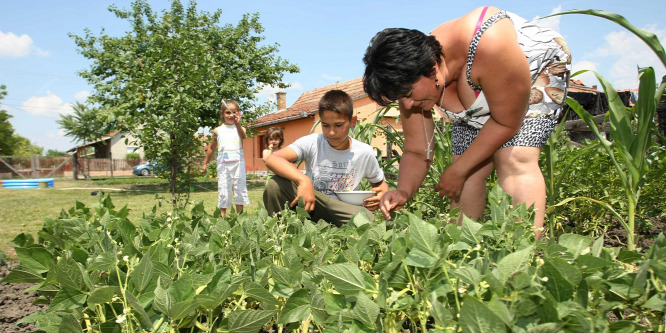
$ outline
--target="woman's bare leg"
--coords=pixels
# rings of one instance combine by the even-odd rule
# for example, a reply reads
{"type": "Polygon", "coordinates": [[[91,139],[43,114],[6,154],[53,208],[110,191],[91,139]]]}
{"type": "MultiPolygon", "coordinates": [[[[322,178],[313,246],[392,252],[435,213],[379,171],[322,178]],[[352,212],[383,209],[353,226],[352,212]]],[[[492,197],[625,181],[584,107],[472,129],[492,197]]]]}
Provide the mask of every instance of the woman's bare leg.
{"type": "MultiPolygon", "coordinates": [[[[460,207],[460,217],[457,224],[462,224],[462,214],[476,220],[482,217],[486,203],[486,180],[492,171],[493,169],[493,163],[489,160],[482,165],[478,167],[469,175],[465,181],[460,198],[457,200],[451,200],[451,208],[460,207]]],[[[457,161],[460,155],[453,155],[453,162],[457,161]]]]}
{"type": "Polygon", "coordinates": [[[538,163],[541,148],[533,147],[509,147],[498,150],[494,155],[494,164],[497,171],[499,184],[505,192],[512,196],[514,204],[525,203],[528,207],[534,204],[535,214],[535,221],[534,225],[537,239],[541,237],[544,222],[546,197],[545,182],[538,163]]]}

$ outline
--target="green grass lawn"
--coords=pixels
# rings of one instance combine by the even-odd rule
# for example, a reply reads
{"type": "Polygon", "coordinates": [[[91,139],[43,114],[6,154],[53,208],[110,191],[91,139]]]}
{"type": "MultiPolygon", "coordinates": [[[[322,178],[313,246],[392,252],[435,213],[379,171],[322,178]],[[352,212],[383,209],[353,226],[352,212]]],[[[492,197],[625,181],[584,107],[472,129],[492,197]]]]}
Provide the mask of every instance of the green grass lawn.
{"type": "MultiPolygon", "coordinates": [[[[88,206],[98,201],[98,196],[90,195],[92,191],[101,190],[111,195],[112,203],[119,209],[127,204],[130,211],[129,219],[133,221],[145,212],[149,212],[159,201],[156,196],[163,197],[162,204],[158,211],[166,212],[172,209],[170,202],[171,197],[166,181],[157,179],[153,177],[142,178],[138,177],[118,177],[114,179],[98,179],[90,181],[82,180],[76,181],[69,179],[56,179],[53,188],[43,189],[6,189],[0,188],[0,252],[5,254],[8,259],[13,260],[17,259],[11,241],[19,233],[30,233],[36,238],[38,232],[42,227],[45,218],[56,218],[62,209],[69,210],[78,200],[88,206]]],[[[191,195],[190,201],[195,203],[203,201],[206,211],[212,214],[217,207],[217,182],[212,178],[210,181],[200,182],[195,185],[195,190],[191,195]]],[[[249,195],[251,204],[249,208],[250,213],[263,206],[262,196],[265,180],[248,180],[249,195]]]]}

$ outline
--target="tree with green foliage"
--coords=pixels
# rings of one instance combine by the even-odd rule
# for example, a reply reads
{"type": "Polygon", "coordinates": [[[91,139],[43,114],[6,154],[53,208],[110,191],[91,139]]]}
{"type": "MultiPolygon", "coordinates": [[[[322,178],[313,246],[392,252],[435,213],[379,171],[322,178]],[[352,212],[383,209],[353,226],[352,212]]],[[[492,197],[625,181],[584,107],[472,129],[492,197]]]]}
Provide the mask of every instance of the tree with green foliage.
{"type": "Polygon", "coordinates": [[[60,157],[67,156],[69,155],[65,152],[54,149],[48,149],[45,154],[45,156],[50,157],[60,157]]]}
{"type": "Polygon", "coordinates": [[[180,201],[181,195],[189,190],[193,172],[201,169],[197,159],[204,151],[201,140],[194,136],[198,128],[217,126],[219,119],[219,106],[221,98],[233,98],[239,101],[246,121],[256,118],[254,111],[255,95],[262,85],[273,85],[283,88],[287,86],[281,82],[284,72],[297,73],[298,67],[277,56],[277,44],[271,45],[264,44],[263,29],[258,14],[245,14],[237,25],[219,23],[223,11],[218,10],[213,13],[197,11],[196,2],[192,1],[186,8],[177,0],[171,1],[171,8],[163,11],[161,16],[153,12],[146,0],[135,0],[130,9],[108,8],[119,18],[130,22],[132,29],[123,37],[111,37],[103,31],[97,36],[87,29],[84,36],[71,35],[83,56],[93,61],[90,68],[79,73],[95,88],[89,100],[104,107],[108,121],[118,123],[120,129],[131,134],[145,150],[146,158],[155,160],[169,167],[162,175],[169,177],[174,207],[180,201]]]}
{"type": "MultiPolygon", "coordinates": [[[[0,109],[0,155],[9,156],[13,155],[16,147],[16,143],[14,139],[14,129],[12,125],[9,120],[12,116],[5,110],[0,109]]],[[[7,94],[6,89],[6,85],[0,85],[0,102],[7,94]]]]}
{"type": "MultiPolygon", "coordinates": [[[[14,132],[14,129],[9,120],[12,116],[5,110],[0,110],[0,156],[22,156],[41,155],[43,151],[43,148],[33,144],[30,140],[14,132]]],[[[0,102],[7,94],[6,89],[6,85],[0,85],[0,102]]]]}
{"type": "MultiPolygon", "coordinates": [[[[77,101],[72,107],[74,113],[64,115],[60,113],[60,119],[55,121],[64,131],[66,136],[72,137],[78,143],[83,143],[83,145],[96,140],[108,133],[113,129],[112,123],[107,122],[104,118],[98,116],[99,114],[98,110],[92,109],[88,106],[77,101]]],[[[89,159],[86,159],[88,163],[88,173],[89,171],[89,159]]],[[[90,177],[89,173],[86,178],[90,177]]]]}
{"type": "Polygon", "coordinates": [[[16,144],[16,147],[13,155],[18,156],[22,156],[43,155],[44,148],[34,144],[28,139],[15,133],[14,140],[16,144]]]}

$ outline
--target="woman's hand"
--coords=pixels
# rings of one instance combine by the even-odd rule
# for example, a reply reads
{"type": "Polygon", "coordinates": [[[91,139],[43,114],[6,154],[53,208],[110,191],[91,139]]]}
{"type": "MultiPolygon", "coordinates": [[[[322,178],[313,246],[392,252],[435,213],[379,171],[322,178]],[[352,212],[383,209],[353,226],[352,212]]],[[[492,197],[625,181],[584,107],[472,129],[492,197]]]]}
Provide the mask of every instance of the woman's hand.
{"type": "Polygon", "coordinates": [[[446,168],[440,177],[440,181],[435,187],[435,191],[439,192],[439,196],[442,197],[446,196],[450,199],[456,200],[460,197],[467,174],[458,168],[455,163],[450,166],[446,168]]]}
{"type": "Polygon", "coordinates": [[[402,209],[409,199],[409,197],[405,191],[399,190],[394,190],[386,193],[382,198],[380,202],[379,207],[381,211],[388,220],[392,219],[391,218],[389,213],[396,210],[402,209]]]}

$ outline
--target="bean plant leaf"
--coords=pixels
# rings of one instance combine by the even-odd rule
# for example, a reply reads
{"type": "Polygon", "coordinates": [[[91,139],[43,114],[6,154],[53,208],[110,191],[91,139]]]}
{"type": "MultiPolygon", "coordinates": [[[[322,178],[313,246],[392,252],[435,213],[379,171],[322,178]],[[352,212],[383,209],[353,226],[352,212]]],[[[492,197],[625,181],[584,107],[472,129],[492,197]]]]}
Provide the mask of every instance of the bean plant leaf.
{"type": "Polygon", "coordinates": [[[427,268],[433,267],[437,262],[438,258],[428,253],[424,252],[417,248],[411,249],[404,262],[406,266],[407,265],[416,267],[427,268]]]}
{"type": "Polygon", "coordinates": [[[289,269],[285,267],[276,265],[275,264],[271,264],[271,275],[275,281],[281,284],[288,285],[292,285],[294,279],[289,269]]]}
{"type": "Polygon", "coordinates": [[[529,261],[533,252],[533,247],[527,247],[523,249],[510,254],[501,259],[497,265],[497,269],[502,283],[506,283],[509,278],[515,273],[519,271],[524,271],[528,268],[529,261]]]}
{"type": "Polygon", "coordinates": [[[87,268],[90,271],[107,271],[107,272],[112,270],[116,262],[117,258],[115,253],[110,251],[108,252],[104,252],[96,255],[89,264],[87,268]]]}
{"type": "Polygon", "coordinates": [[[59,326],[58,327],[58,332],[61,333],[76,333],[83,332],[83,330],[80,323],[78,319],[75,318],[73,314],[67,314],[62,316],[62,320],[59,326]]]}
{"type": "Polygon", "coordinates": [[[130,307],[133,311],[135,316],[140,323],[143,329],[147,330],[151,328],[152,324],[150,319],[148,315],[138,299],[129,291],[125,291],[125,297],[130,307]]]}
{"type": "Polygon", "coordinates": [[[432,256],[436,256],[435,247],[437,243],[438,233],[436,227],[424,221],[413,214],[409,213],[409,230],[408,237],[412,244],[418,249],[432,256]]]}
{"type": "Polygon", "coordinates": [[[460,318],[459,322],[463,332],[469,332],[473,333],[477,332],[482,333],[489,332],[507,332],[507,327],[499,317],[482,302],[475,298],[467,295],[463,296],[463,302],[460,313],[460,318]]]}
{"type": "Polygon", "coordinates": [[[189,316],[193,316],[197,315],[196,310],[200,305],[195,298],[187,301],[177,302],[172,305],[169,314],[170,318],[175,321],[183,319],[189,316]]]}
{"type": "Polygon", "coordinates": [[[363,293],[357,293],[356,298],[356,303],[353,309],[354,318],[362,322],[367,326],[374,327],[374,325],[380,310],[378,305],[367,296],[363,293]]]}
{"type": "Polygon", "coordinates": [[[463,215],[462,225],[461,232],[462,230],[461,236],[461,240],[469,244],[478,244],[480,240],[477,234],[482,227],[482,225],[466,216],[463,215]]]}
{"type": "Polygon", "coordinates": [[[154,296],[153,307],[158,311],[164,314],[169,314],[171,308],[174,301],[173,298],[169,292],[168,287],[166,288],[162,287],[162,284],[160,283],[161,277],[158,277],[158,282],[156,288],[154,292],[154,296]]]}
{"type": "Polygon", "coordinates": [[[144,255],[141,259],[139,263],[130,274],[130,279],[133,284],[135,288],[135,292],[138,294],[144,291],[150,284],[152,280],[153,276],[153,265],[151,259],[147,256],[144,255]]]}
{"type": "Polygon", "coordinates": [[[284,324],[305,321],[310,315],[311,306],[310,305],[310,296],[307,289],[299,289],[290,296],[287,300],[278,317],[277,322],[279,324],[284,324]]]}
{"type": "Polygon", "coordinates": [[[80,309],[84,304],[86,300],[87,296],[77,289],[73,289],[63,288],[57,292],[55,296],[48,309],[48,312],[69,311],[76,309],[80,309]]]}
{"type": "Polygon", "coordinates": [[[654,295],[644,303],[641,307],[647,309],[660,312],[666,312],[666,294],[662,293],[659,293],[654,295]]]}
{"type": "Polygon", "coordinates": [[[575,287],[583,277],[579,269],[575,266],[560,258],[548,256],[544,259],[544,265],[542,269],[543,276],[547,278],[546,286],[556,300],[562,302],[571,299],[575,287]]]}
{"type": "Polygon", "coordinates": [[[117,286],[105,286],[96,289],[90,294],[87,300],[88,304],[98,304],[111,303],[113,297],[121,294],[120,288],[117,286]]]}
{"type": "Polygon", "coordinates": [[[280,302],[265,288],[255,282],[247,282],[243,287],[244,291],[248,297],[269,305],[274,306],[279,306],[280,302]]]}
{"type": "Polygon", "coordinates": [[[460,280],[470,285],[478,285],[481,280],[481,276],[478,270],[474,268],[470,267],[464,267],[459,269],[455,269],[452,273],[454,276],[460,278],[460,280]]]}
{"type": "Polygon", "coordinates": [[[82,274],[76,262],[72,259],[66,259],[62,258],[64,259],[59,260],[56,266],[56,280],[60,285],[62,289],[81,290],[85,287],[84,283],[84,279],[82,274]]]}
{"type": "Polygon", "coordinates": [[[368,274],[362,272],[357,266],[351,263],[340,263],[331,265],[318,267],[317,270],[332,283],[337,291],[344,295],[352,295],[367,287],[365,281],[363,274],[368,274]]]}
{"type": "Polygon", "coordinates": [[[449,325],[453,319],[453,317],[450,310],[445,307],[444,303],[440,302],[434,294],[430,301],[431,305],[429,310],[430,314],[433,318],[436,324],[442,327],[445,327],[449,325]]]}
{"type": "Polygon", "coordinates": [[[264,325],[270,321],[273,316],[277,313],[277,310],[237,310],[229,313],[229,328],[230,332],[241,333],[257,333],[264,325]]]}
{"type": "Polygon", "coordinates": [[[320,292],[316,291],[312,292],[311,299],[311,312],[313,316],[314,321],[322,326],[326,322],[329,317],[329,315],[326,310],[326,302],[323,296],[320,292]]]}
{"type": "Polygon", "coordinates": [[[569,252],[573,254],[574,258],[576,258],[584,251],[588,251],[590,244],[593,240],[592,238],[587,236],[569,233],[565,233],[560,235],[558,240],[558,244],[563,246],[567,248],[569,252]]]}
{"type": "Polygon", "coordinates": [[[19,247],[15,247],[16,254],[18,258],[21,265],[37,273],[47,273],[51,265],[53,256],[48,250],[42,247],[33,247],[27,248],[19,247]]]}
{"type": "Polygon", "coordinates": [[[47,333],[59,333],[59,327],[63,319],[58,314],[52,313],[47,313],[40,311],[34,313],[21,319],[17,324],[30,323],[34,323],[37,328],[47,333]]]}
{"type": "Polygon", "coordinates": [[[29,268],[19,265],[11,270],[9,274],[0,281],[2,283],[40,283],[44,281],[44,277],[40,273],[36,272],[29,268]]]}

